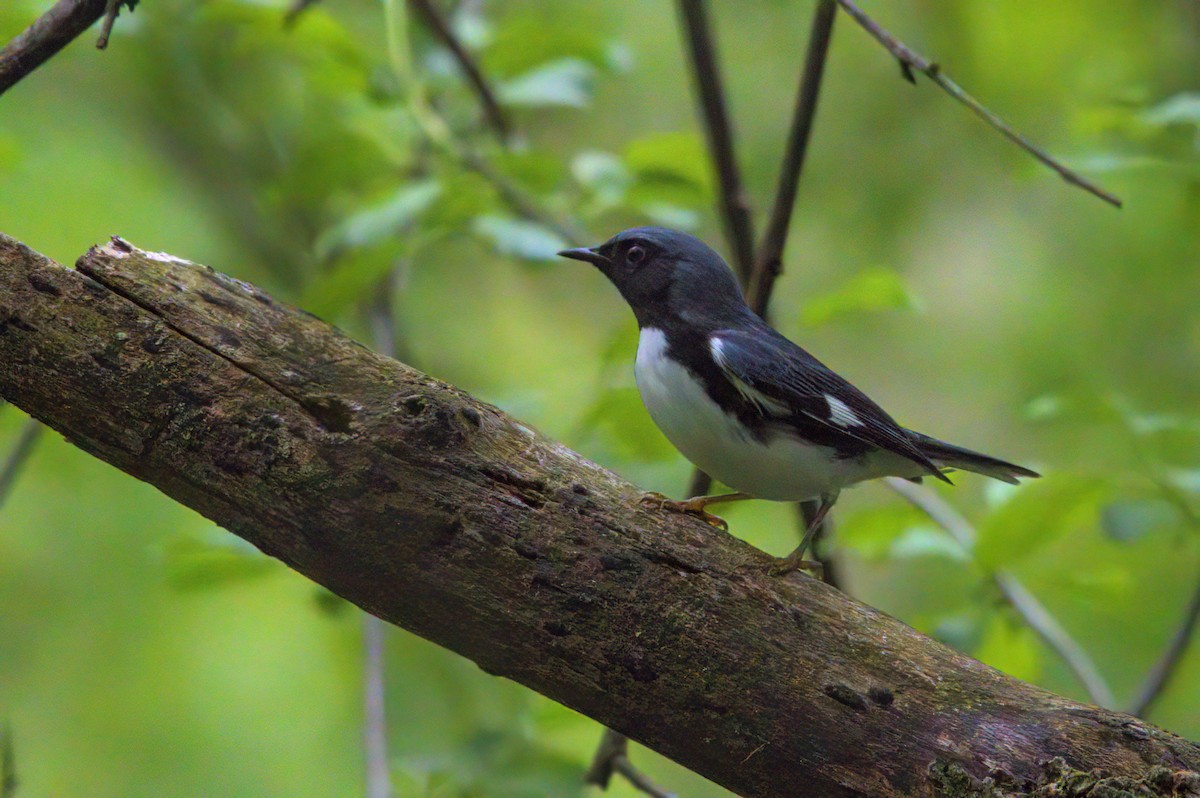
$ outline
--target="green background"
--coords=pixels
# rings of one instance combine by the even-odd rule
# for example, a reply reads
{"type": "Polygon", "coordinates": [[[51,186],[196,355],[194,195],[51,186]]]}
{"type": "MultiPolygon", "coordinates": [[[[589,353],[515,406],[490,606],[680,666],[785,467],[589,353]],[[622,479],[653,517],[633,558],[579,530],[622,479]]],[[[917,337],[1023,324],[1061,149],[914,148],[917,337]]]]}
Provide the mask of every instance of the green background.
{"type": "MultiPolygon", "coordinates": [[[[1064,183],[924,80],[905,84],[894,61],[845,15],[838,19],[810,158],[772,311],[775,323],[915,429],[1037,467],[1047,478],[1013,492],[966,474],[942,494],[974,524],[979,542],[965,550],[883,486],[865,486],[842,496],[833,551],[851,593],[1014,675],[1082,700],[1088,697],[1068,669],[997,595],[990,576],[999,568],[1016,575],[1091,656],[1125,708],[1179,623],[1200,575],[1200,85],[1200,12],[1191,1],[1075,0],[1046,3],[943,2],[865,3],[868,11],[1031,138],[1124,198],[1121,212],[1064,183]]],[[[148,0],[119,19],[108,51],[94,50],[94,29],[0,99],[0,230],[65,263],[114,233],[257,283],[368,340],[367,299],[391,296],[404,360],[502,407],[648,489],[679,496],[691,471],[644,415],[631,380],[635,324],[616,292],[592,269],[551,257],[562,236],[515,214],[505,190],[598,243],[624,227],[653,222],[687,227],[723,249],[712,180],[672,4],[619,2],[463,3],[453,21],[498,89],[517,132],[506,148],[480,126],[477,105],[447,56],[399,3],[323,0],[286,31],[280,2],[148,0]],[[464,165],[464,151],[488,163],[489,178],[464,165]]],[[[45,433],[0,512],[0,721],[10,728],[21,796],[337,796],[361,794],[361,614],[169,499],[45,433]]],[[[567,796],[587,793],[580,783],[600,726],[398,629],[387,633],[387,702],[393,782],[398,796],[567,796]]],[[[773,191],[812,4],[720,1],[712,4],[741,161],[760,230],[773,191]]],[[[1193,645],[1147,718],[1185,736],[1200,737],[1200,647],[1193,645]]],[[[732,532],[777,555],[796,543],[791,509],[758,501],[727,510],[732,532]]],[[[656,781],[686,797],[729,793],[638,747],[633,757],[656,781]]],[[[0,6],[0,37],[13,37],[49,4],[14,0],[0,6]]],[[[27,418],[10,406],[0,411],[0,458],[14,446],[27,418]]]]}

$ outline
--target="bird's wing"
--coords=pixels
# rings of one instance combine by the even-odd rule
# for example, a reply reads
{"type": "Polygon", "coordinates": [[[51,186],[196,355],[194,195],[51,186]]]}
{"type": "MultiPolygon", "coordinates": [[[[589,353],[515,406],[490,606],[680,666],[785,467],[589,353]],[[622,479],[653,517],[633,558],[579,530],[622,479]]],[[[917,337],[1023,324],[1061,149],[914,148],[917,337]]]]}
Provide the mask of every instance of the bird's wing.
{"type": "Polygon", "coordinates": [[[949,481],[900,426],[881,408],[860,391],[801,348],[768,327],[753,331],[721,330],[710,336],[710,351],[721,372],[747,400],[757,405],[760,412],[805,438],[804,427],[819,426],[823,438],[863,443],[896,453],[917,463],[942,480],[949,481]]]}

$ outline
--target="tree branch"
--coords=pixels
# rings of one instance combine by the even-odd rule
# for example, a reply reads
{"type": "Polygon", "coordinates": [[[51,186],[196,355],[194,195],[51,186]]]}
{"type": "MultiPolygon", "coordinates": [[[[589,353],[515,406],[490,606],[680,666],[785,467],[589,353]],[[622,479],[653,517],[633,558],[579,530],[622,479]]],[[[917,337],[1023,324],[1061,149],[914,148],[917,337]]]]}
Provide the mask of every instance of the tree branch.
{"type": "MultiPolygon", "coordinates": [[[[1111,707],[1117,705],[1112,690],[1086,651],[1026,587],[1014,575],[1002,570],[992,572],[992,580],[1002,597],[1051,650],[1061,658],[1084,687],[1092,701],[1100,706],[1111,707]]],[[[973,551],[977,535],[973,527],[963,516],[931,490],[899,478],[890,477],[885,480],[890,487],[944,530],[966,551],[973,551]]]]}
{"type": "Polygon", "coordinates": [[[1166,649],[1148,674],[1129,712],[1140,717],[1145,716],[1164,690],[1186,651],[1200,621],[1200,582],[1198,582],[1181,622],[1166,649]]]}
{"type": "Polygon", "coordinates": [[[106,6],[102,21],[101,28],[96,44],[97,49],[106,50],[113,27],[120,12],[120,8],[124,0],[107,0],[106,6]]]}
{"type": "Polygon", "coordinates": [[[625,733],[745,797],[795,795],[797,783],[814,795],[933,795],[989,777],[1012,795],[1029,794],[1039,782],[1057,789],[1094,769],[1162,795],[1172,783],[1197,795],[1200,747],[1124,714],[1077,703],[1002,675],[803,575],[769,577],[770,556],[698,520],[641,506],[637,488],[465,393],[360,346],[320,320],[275,301],[253,286],[160,253],[142,252],[119,240],[88,252],[71,271],[4,237],[0,256],[0,394],[86,450],[165,492],[357,605],[625,733]]]}
{"type": "Polygon", "coordinates": [[[607,790],[613,772],[620,773],[636,789],[652,798],[673,798],[673,794],[665,791],[655,785],[633,766],[628,757],[628,737],[606,728],[591,765],[585,776],[585,783],[595,785],[607,790]]]}
{"type": "Polygon", "coordinates": [[[29,419],[22,428],[17,440],[8,456],[0,467],[0,507],[3,507],[16,480],[34,449],[43,429],[43,425],[35,419],[29,419]]]}
{"type": "Polygon", "coordinates": [[[752,310],[765,317],[775,281],[782,269],[782,259],[812,129],[837,8],[835,0],[818,0],[814,13],[804,66],[771,214],[755,259],[754,267],[747,285],[747,298],[752,310]]]}
{"type": "Polygon", "coordinates": [[[87,29],[105,13],[107,5],[106,0],[59,0],[55,5],[23,32],[7,44],[0,52],[0,94],[2,94],[59,51],[87,29]]]}
{"type": "Polygon", "coordinates": [[[712,35],[709,26],[705,0],[679,0],[680,19],[683,24],[705,130],[718,181],[720,215],[731,250],[733,266],[743,286],[747,286],[754,264],[754,236],[750,211],[736,158],[732,128],[729,118],[712,35]]]}
{"type": "Polygon", "coordinates": [[[904,78],[915,84],[914,71],[922,73],[952,97],[965,106],[1004,136],[1062,177],[1067,183],[1077,186],[1116,207],[1122,207],[1122,200],[1069,168],[1032,143],[1000,117],[988,109],[943,73],[938,65],[908,47],[861,10],[852,0],[835,0],[845,11],[899,61],[904,78]]]}
{"type": "Polygon", "coordinates": [[[479,100],[485,116],[490,126],[502,143],[506,143],[510,139],[511,129],[508,120],[494,92],[472,55],[459,40],[449,23],[430,0],[409,0],[410,6],[416,10],[439,41],[447,48],[458,64],[479,100]]]}

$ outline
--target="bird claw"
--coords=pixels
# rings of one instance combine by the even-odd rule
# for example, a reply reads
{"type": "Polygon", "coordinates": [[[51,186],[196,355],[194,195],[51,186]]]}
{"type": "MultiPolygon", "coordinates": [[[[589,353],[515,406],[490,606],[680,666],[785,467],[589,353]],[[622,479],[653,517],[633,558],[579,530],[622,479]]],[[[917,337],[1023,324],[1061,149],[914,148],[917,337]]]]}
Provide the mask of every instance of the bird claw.
{"type": "Polygon", "coordinates": [[[728,525],[725,520],[704,510],[705,504],[697,499],[693,499],[682,501],[673,500],[660,493],[651,492],[643,495],[640,500],[641,505],[658,510],[665,510],[694,516],[700,518],[710,525],[724,531],[728,531],[728,525]]]}

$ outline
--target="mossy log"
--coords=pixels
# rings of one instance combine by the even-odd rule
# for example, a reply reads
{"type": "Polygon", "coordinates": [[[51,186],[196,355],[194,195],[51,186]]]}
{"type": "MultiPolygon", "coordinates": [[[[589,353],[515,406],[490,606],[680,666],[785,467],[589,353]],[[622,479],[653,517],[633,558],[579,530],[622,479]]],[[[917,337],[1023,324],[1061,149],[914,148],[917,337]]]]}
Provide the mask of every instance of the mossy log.
{"type": "Polygon", "coordinates": [[[117,241],[88,251],[70,271],[10,239],[0,237],[0,394],[87,451],[162,490],[365,610],[472,659],[485,671],[517,681],[649,746],[743,796],[1094,795],[1197,795],[1200,747],[1130,716],[1075,702],[1008,677],[803,574],[771,577],[768,555],[695,519],[643,507],[635,487],[483,402],[363,346],[324,322],[217,271],[117,241]]]}

